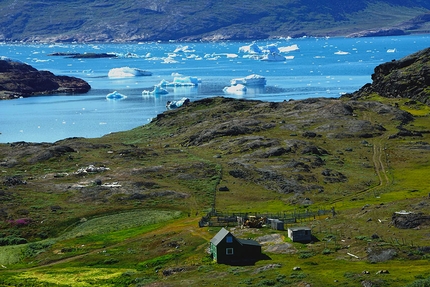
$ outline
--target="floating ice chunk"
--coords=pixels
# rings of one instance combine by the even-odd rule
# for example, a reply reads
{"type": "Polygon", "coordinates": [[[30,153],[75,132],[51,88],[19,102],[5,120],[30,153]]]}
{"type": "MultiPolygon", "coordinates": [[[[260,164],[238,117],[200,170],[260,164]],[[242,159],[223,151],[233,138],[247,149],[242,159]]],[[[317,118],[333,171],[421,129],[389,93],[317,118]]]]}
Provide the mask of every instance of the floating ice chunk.
{"type": "Polygon", "coordinates": [[[173,82],[169,82],[163,79],[159,84],[160,86],[165,87],[171,87],[190,86],[197,86],[201,81],[201,80],[195,77],[185,76],[181,77],[174,77],[174,78],[173,82]]]}
{"type": "Polygon", "coordinates": [[[123,78],[127,77],[146,76],[151,76],[152,74],[151,72],[136,68],[124,67],[120,67],[122,68],[115,68],[111,69],[108,73],[108,77],[113,78],[123,78]]]}
{"type": "Polygon", "coordinates": [[[264,76],[259,75],[255,74],[252,74],[243,78],[236,78],[231,80],[231,85],[233,86],[237,85],[256,86],[263,86],[266,84],[266,80],[264,76]]]}
{"type": "Polygon", "coordinates": [[[253,43],[247,46],[243,46],[239,48],[239,53],[259,54],[263,53],[262,52],[261,48],[254,42],[253,43]]]}
{"type": "Polygon", "coordinates": [[[168,91],[160,86],[160,84],[156,85],[155,84],[153,91],[148,91],[146,90],[142,91],[142,95],[157,95],[168,94],[168,91]]]}
{"type": "Polygon", "coordinates": [[[262,48],[262,52],[265,53],[278,53],[280,52],[276,44],[271,44],[267,45],[262,48]]]}
{"type": "Polygon", "coordinates": [[[179,52],[190,53],[195,52],[195,50],[189,49],[189,46],[187,45],[183,46],[178,46],[174,51],[174,53],[181,53],[179,52]]]}
{"type": "Polygon", "coordinates": [[[299,48],[297,44],[293,44],[295,45],[292,45],[284,47],[280,47],[278,48],[279,52],[284,53],[286,53],[294,51],[299,50],[299,48]]]}
{"type": "Polygon", "coordinates": [[[169,110],[178,108],[189,103],[191,101],[188,98],[184,97],[177,101],[167,101],[166,106],[167,110],[168,108],[169,110]]]}
{"type": "Polygon", "coordinates": [[[272,53],[264,55],[261,59],[261,61],[267,61],[271,62],[280,61],[285,61],[286,59],[285,57],[277,53],[272,53]]]}
{"type": "Polygon", "coordinates": [[[169,57],[163,58],[163,62],[161,63],[167,64],[178,63],[178,61],[173,58],[175,56],[170,55],[169,57]]]}
{"type": "Polygon", "coordinates": [[[108,99],[123,99],[127,97],[127,96],[124,95],[119,93],[120,92],[115,91],[114,92],[107,94],[106,97],[108,99]]]}
{"type": "Polygon", "coordinates": [[[340,51],[338,51],[333,54],[340,55],[344,55],[351,54],[349,52],[338,50],[340,51]]]}
{"type": "Polygon", "coordinates": [[[241,84],[237,84],[232,86],[226,87],[223,88],[223,92],[227,94],[231,94],[242,95],[246,93],[247,89],[245,85],[241,84]]]}

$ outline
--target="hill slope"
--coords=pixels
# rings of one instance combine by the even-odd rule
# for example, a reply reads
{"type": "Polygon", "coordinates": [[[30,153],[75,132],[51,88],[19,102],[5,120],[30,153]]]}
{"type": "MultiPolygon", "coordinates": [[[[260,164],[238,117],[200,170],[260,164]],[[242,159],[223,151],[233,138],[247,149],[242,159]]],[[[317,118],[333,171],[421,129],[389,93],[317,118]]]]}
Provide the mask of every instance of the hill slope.
{"type": "MultiPolygon", "coordinates": [[[[428,171],[430,167],[430,107],[416,100],[401,97],[384,97],[380,89],[354,98],[328,99],[320,98],[276,103],[219,98],[203,99],[161,114],[146,126],[93,139],[69,138],[52,144],[20,142],[0,145],[0,165],[2,172],[0,188],[0,244],[0,263],[2,267],[0,281],[3,285],[58,286],[213,286],[332,286],[334,281],[340,286],[404,286],[419,279],[430,281],[428,272],[430,213],[428,171]],[[312,217],[298,217],[286,226],[311,226],[315,241],[310,244],[290,242],[286,232],[264,228],[229,228],[237,237],[258,239],[268,260],[260,260],[253,266],[231,266],[214,264],[205,251],[209,241],[219,229],[211,226],[199,227],[198,221],[210,211],[218,211],[213,222],[233,213],[302,214],[331,207],[334,212],[328,216],[317,213],[312,217]]],[[[406,57],[410,66],[428,67],[428,50],[406,57]]],[[[419,70],[411,70],[410,93],[428,88],[424,81],[414,81],[419,70]]],[[[390,70],[390,74],[402,74],[401,65],[390,70]]]]}
{"type": "Polygon", "coordinates": [[[232,39],[260,39],[273,37],[322,36],[348,35],[354,33],[358,36],[365,35],[384,35],[417,32],[429,33],[430,29],[429,2],[424,0],[411,0],[407,1],[391,0],[371,1],[367,0],[347,1],[283,0],[279,1],[255,0],[240,2],[206,0],[197,2],[188,0],[101,1],[77,0],[72,1],[58,0],[21,1],[7,0],[0,3],[0,40],[15,41],[98,41],[107,42],[111,41],[124,42],[130,41],[179,40],[189,40],[200,39],[209,40],[232,39]]]}

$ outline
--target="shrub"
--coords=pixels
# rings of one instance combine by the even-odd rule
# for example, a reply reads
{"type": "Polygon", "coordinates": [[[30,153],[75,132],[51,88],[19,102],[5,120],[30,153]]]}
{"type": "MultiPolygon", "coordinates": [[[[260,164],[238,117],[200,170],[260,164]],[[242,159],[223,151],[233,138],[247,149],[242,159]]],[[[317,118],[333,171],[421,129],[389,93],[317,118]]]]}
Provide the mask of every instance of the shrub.
{"type": "Polygon", "coordinates": [[[39,241],[41,242],[36,242],[28,244],[27,248],[23,251],[23,255],[26,257],[33,257],[38,255],[39,254],[44,252],[54,244],[54,242],[52,241],[39,241]]]}
{"type": "Polygon", "coordinates": [[[405,286],[406,287],[430,287],[430,277],[429,277],[425,279],[420,279],[413,282],[405,286]]]}
{"type": "Polygon", "coordinates": [[[299,253],[299,258],[302,259],[306,259],[314,256],[315,254],[314,252],[308,251],[303,251],[299,253]]]}
{"type": "Polygon", "coordinates": [[[9,236],[8,236],[0,238],[0,246],[13,245],[26,244],[27,242],[28,241],[24,238],[18,237],[11,235],[9,236]]]}

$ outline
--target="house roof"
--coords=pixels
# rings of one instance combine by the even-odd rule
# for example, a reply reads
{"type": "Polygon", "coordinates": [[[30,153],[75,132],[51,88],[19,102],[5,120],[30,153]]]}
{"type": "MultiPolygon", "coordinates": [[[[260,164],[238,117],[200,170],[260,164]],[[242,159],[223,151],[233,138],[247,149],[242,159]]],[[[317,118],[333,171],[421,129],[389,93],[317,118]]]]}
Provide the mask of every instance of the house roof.
{"type": "Polygon", "coordinates": [[[237,239],[242,245],[246,245],[261,246],[258,242],[254,240],[244,239],[237,239]]]}
{"type": "Polygon", "coordinates": [[[229,231],[224,228],[222,228],[211,240],[210,242],[216,246],[228,235],[230,234],[232,236],[242,245],[248,245],[261,246],[258,242],[254,240],[240,239],[234,237],[229,231]]]}
{"type": "Polygon", "coordinates": [[[307,227],[292,227],[290,228],[287,229],[294,231],[305,230],[311,230],[311,228],[307,227]]]}
{"type": "Polygon", "coordinates": [[[215,245],[218,245],[229,233],[230,235],[230,232],[224,228],[222,228],[211,240],[210,242],[215,245]]]}

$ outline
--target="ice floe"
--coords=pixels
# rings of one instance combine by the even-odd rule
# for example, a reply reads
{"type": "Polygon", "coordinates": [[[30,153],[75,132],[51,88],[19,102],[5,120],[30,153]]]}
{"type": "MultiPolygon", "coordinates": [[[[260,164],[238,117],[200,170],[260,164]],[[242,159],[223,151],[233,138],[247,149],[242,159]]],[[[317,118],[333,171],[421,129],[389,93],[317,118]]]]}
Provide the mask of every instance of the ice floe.
{"type": "Polygon", "coordinates": [[[127,97],[127,96],[124,95],[116,91],[113,92],[106,95],[107,100],[108,99],[123,99],[127,97]]]}
{"type": "Polygon", "coordinates": [[[247,89],[247,87],[245,85],[241,84],[236,84],[238,85],[233,85],[228,87],[224,87],[223,90],[224,93],[229,94],[242,95],[246,93],[247,89]]]}
{"type": "Polygon", "coordinates": [[[275,62],[284,61],[286,60],[286,57],[277,53],[273,52],[275,53],[271,53],[264,55],[261,59],[261,61],[275,62]]]}
{"type": "Polygon", "coordinates": [[[333,54],[340,55],[346,55],[351,54],[349,52],[338,50],[340,51],[338,51],[333,54]]]}
{"type": "Polygon", "coordinates": [[[255,74],[252,74],[243,78],[236,78],[231,80],[231,84],[232,86],[242,84],[242,85],[251,86],[263,86],[266,84],[266,80],[264,76],[259,75],[255,74]]]}
{"type": "Polygon", "coordinates": [[[177,76],[176,78],[175,76],[172,82],[169,82],[163,79],[159,84],[160,86],[165,87],[171,87],[190,86],[196,86],[202,81],[196,77],[184,76],[177,76]]]}
{"type": "Polygon", "coordinates": [[[187,104],[190,102],[189,98],[184,97],[179,100],[175,101],[167,101],[166,106],[166,108],[170,110],[171,109],[175,109],[187,104]]]}
{"type": "Polygon", "coordinates": [[[114,68],[108,71],[108,77],[113,78],[124,78],[128,77],[147,76],[151,76],[152,74],[151,72],[136,68],[126,67],[123,67],[119,68],[114,68]]]}
{"type": "Polygon", "coordinates": [[[165,89],[160,86],[162,85],[155,85],[153,90],[151,91],[146,90],[142,91],[142,95],[159,95],[168,94],[168,91],[165,89]]]}

